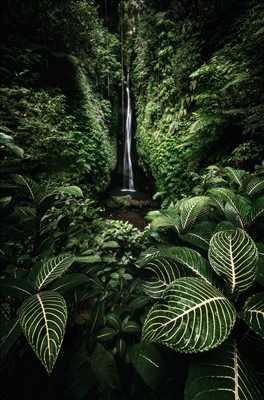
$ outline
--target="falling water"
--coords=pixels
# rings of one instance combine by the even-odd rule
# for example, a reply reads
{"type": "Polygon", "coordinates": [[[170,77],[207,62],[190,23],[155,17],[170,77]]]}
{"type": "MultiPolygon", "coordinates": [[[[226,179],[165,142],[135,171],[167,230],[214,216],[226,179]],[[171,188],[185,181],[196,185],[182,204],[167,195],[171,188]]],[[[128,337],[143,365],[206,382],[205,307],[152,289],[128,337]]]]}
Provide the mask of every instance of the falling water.
{"type": "Polygon", "coordinates": [[[132,114],[131,105],[130,86],[130,82],[129,73],[128,71],[126,87],[127,101],[126,119],[124,143],[123,167],[123,191],[135,191],[134,178],[132,160],[131,156],[132,138],[132,114]]]}

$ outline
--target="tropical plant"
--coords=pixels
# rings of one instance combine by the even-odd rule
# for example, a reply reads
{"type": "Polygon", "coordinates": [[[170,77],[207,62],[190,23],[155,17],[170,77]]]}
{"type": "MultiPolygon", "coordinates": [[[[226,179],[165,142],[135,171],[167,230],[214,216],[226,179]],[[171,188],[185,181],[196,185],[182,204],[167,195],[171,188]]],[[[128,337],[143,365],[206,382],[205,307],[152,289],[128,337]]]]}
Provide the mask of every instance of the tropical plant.
{"type": "Polygon", "coordinates": [[[212,392],[221,396],[230,391],[230,399],[261,399],[264,393],[261,381],[252,366],[245,359],[245,337],[254,334],[263,338],[264,310],[264,299],[262,275],[263,269],[262,243],[255,242],[248,232],[258,239],[263,217],[262,195],[263,189],[263,176],[252,175],[244,171],[227,168],[224,171],[226,186],[208,189],[207,196],[198,196],[180,201],[166,210],[151,214],[153,229],[161,232],[165,230],[174,231],[174,236],[167,235],[171,245],[157,246],[148,252],[140,262],[145,279],[143,286],[145,293],[156,301],[146,316],[142,331],[142,340],[151,343],[158,343],[169,347],[178,352],[193,353],[208,351],[218,347],[215,351],[196,358],[191,365],[190,374],[186,388],[186,399],[194,399],[197,395],[206,400],[212,392]],[[228,182],[236,191],[228,187],[228,182]],[[227,377],[221,381],[220,376],[227,377]]]}
{"type": "Polygon", "coordinates": [[[23,332],[30,346],[49,374],[52,372],[60,350],[65,332],[67,320],[67,305],[65,300],[61,293],[65,294],[71,289],[87,282],[85,275],[74,273],[63,276],[66,272],[77,259],[69,253],[44,260],[40,264],[36,264],[31,271],[19,279],[14,278],[2,279],[0,283],[1,294],[5,297],[14,298],[18,307],[15,307],[12,317],[5,321],[5,325],[1,330],[1,337],[0,346],[2,354],[6,354],[14,344],[23,332]]]}

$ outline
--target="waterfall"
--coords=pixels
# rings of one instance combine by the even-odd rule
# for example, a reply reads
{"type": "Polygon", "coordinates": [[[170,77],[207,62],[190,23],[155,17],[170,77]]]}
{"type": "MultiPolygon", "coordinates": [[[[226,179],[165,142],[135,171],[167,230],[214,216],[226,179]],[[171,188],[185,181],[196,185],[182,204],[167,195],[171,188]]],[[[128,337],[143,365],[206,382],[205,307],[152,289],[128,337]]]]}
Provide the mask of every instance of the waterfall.
{"type": "Polygon", "coordinates": [[[132,160],[131,156],[132,144],[132,116],[131,101],[130,86],[130,82],[129,71],[127,75],[126,89],[127,101],[126,116],[126,120],[124,136],[124,143],[123,166],[123,191],[131,191],[131,192],[135,191],[134,177],[132,160]]]}

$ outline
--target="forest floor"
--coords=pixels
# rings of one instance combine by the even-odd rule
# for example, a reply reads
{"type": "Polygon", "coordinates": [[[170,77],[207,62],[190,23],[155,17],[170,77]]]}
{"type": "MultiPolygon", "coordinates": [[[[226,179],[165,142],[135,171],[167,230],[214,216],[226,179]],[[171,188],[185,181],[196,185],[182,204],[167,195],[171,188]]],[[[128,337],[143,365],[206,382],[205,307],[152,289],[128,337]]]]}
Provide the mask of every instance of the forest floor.
{"type": "Polygon", "coordinates": [[[110,219],[114,219],[118,220],[127,221],[141,230],[144,230],[147,224],[145,216],[148,212],[159,208],[160,204],[157,202],[152,200],[150,196],[144,193],[138,192],[131,194],[121,194],[116,192],[114,193],[110,193],[104,202],[105,207],[106,211],[106,217],[110,219]]]}
{"type": "Polygon", "coordinates": [[[108,209],[106,214],[107,218],[112,219],[127,221],[138,228],[138,229],[142,230],[146,227],[147,223],[144,218],[146,214],[151,209],[143,209],[129,208],[126,208],[122,209],[108,209]]]}

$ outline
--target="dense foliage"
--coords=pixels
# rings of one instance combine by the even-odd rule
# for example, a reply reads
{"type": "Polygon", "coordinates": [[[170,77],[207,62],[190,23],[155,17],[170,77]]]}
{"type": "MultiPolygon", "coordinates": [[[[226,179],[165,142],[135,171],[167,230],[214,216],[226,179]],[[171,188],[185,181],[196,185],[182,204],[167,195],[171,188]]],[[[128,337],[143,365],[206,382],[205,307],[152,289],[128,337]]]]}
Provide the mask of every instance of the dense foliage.
{"type": "Polygon", "coordinates": [[[203,1],[192,7],[180,1],[177,6],[172,2],[171,7],[146,6],[140,14],[135,40],[134,50],[137,57],[133,63],[136,108],[137,114],[137,145],[143,166],[155,177],[158,190],[164,198],[169,194],[183,194],[190,191],[189,179],[190,173],[217,162],[223,165],[230,164],[239,167],[249,167],[262,160],[263,143],[262,136],[262,119],[261,114],[263,99],[262,87],[263,83],[263,75],[260,67],[263,62],[263,5],[260,1],[241,2],[239,9],[233,1],[215,2],[203,1]]]}
{"type": "Polygon", "coordinates": [[[82,1],[56,2],[46,1],[42,2],[28,2],[26,7],[20,2],[1,4],[1,58],[0,73],[1,77],[0,98],[2,106],[0,116],[1,130],[13,136],[18,144],[22,145],[25,150],[25,159],[17,166],[10,162],[5,166],[13,171],[25,170],[33,176],[47,175],[58,175],[58,180],[84,184],[97,192],[103,190],[110,181],[110,173],[116,164],[116,139],[112,131],[116,125],[116,117],[111,113],[118,107],[115,96],[120,75],[120,63],[118,59],[119,45],[117,37],[113,34],[109,33],[97,16],[96,9],[92,1],[82,1]]]}
{"type": "MultiPolygon", "coordinates": [[[[8,0],[0,4],[0,206],[0,398],[11,400],[19,395],[26,399],[99,400],[141,399],[146,400],[202,399],[260,400],[264,398],[263,374],[264,336],[264,178],[262,133],[264,8],[260,0],[242,0],[237,8],[236,0],[164,0],[70,0],[64,1],[8,0]],[[149,223],[145,228],[141,212],[160,204],[151,200],[150,193],[128,193],[109,186],[123,139],[126,101],[125,90],[128,70],[136,113],[134,121],[139,162],[146,172],[145,191],[149,191],[151,176],[156,180],[156,197],[163,200],[161,209],[149,211],[144,219],[149,223]],[[130,218],[142,230],[127,222],[130,218]]],[[[133,164],[138,157],[132,154],[133,164]]]]}

